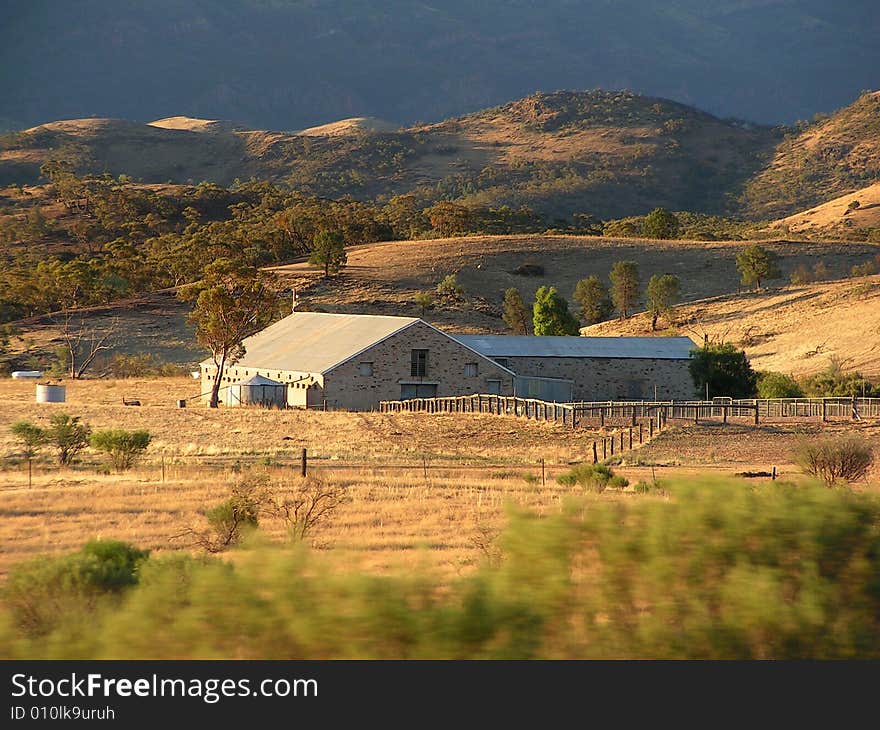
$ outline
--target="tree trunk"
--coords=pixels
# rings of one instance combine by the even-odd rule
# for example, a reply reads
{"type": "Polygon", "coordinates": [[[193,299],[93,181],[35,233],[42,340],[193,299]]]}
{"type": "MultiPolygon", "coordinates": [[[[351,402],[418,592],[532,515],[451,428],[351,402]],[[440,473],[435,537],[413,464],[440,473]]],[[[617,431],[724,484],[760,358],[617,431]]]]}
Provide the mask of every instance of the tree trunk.
{"type": "Polygon", "coordinates": [[[658,316],[658,312],[654,311],[656,312],[652,312],[652,321],[651,325],[652,327],[652,331],[656,331],[657,327],[658,316]]]}
{"type": "Polygon", "coordinates": [[[226,354],[224,353],[221,358],[219,364],[215,362],[217,366],[217,372],[212,387],[209,403],[209,408],[218,408],[219,404],[219,392],[223,374],[225,368],[226,354]]]}

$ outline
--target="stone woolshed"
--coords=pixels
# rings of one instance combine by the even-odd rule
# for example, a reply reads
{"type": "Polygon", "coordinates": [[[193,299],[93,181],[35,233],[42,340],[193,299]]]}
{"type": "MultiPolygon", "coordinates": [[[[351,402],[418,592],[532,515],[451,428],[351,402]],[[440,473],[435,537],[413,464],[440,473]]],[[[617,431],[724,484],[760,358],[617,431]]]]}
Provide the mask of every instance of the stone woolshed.
{"type": "Polygon", "coordinates": [[[691,352],[696,346],[688,337],[611,337],[460,335],[455,339],[530,380],[516,394],[522,397],[541,397],[524,390],[540,390],[540,379],[566,380],[572,383],[572,401],[693,399],[696,391],[688,367],[691,352]]]}
{"type": "MultiPolygon", "coordinates": [[[[687,367],[694,343],[687,337],[557,337],[450,335],[419,319],[403,317],[296,312],[244,341],[245,355],[222,373],[221,400],[231,406],[249,401],[265,405],[318,408],[368,410],[377,406],[379,401],[483,393],[520,396],[558,402],[575,401],[692,399],[696,393],[687,367]],[[255,383],[261,383],[259,397],[251,395],[255,383]],[[265,403],[267,386],[271,391],[270,403],[265,403]]],[[[212,360],[201,363],[202,389],[208,391],[217,372],[212,360]]]]}
{"type": "MultiPolygon", "coordinates": [[[[292,407],[368,410],[383,400],[490,393],[514,395],[514,372],[420,319],[403,317],[295,312],[242,342],[246,354],[222,374],[221,400],[228,404],[231,399],[231,388],[258,376],[287,385],[287,404],[292,407]]],[[[207,390],[217,373],[212,359],[201,363],[203,390],[207,390]]]]}

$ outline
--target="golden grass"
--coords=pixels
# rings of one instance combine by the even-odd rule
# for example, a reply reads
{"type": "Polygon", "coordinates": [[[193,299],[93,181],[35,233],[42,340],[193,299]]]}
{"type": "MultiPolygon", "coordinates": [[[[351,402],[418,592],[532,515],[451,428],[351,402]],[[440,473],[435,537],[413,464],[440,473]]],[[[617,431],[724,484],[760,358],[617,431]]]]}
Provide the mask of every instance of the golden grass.
{"type": "MultiPolygon", "coordinates": [[[[35,404],[33,382],[0,381],[0,454],[4,455],[0,478],[0,575],[5,575],[12,564],[39,554],[73,550],[92,537],[121,539],[158,552],[187,549],[186,541],[173,539],[188,527],[204,528],[203,510],[224,500],[233,484],[249,470],[265,471],[278,489],[299,478],[298,458],[304,445],[310,452],[310,475],[345,486],[350,497],[331,523],[313,535],[316,546],[345,554],[344,565],[380,572],[426,565],[452,577],[470,569],[485,555],[480,545],[503,526],[506,505],[518,505],[540,513],[553,512],[568,495],[584,495],[581,489],[560,486],[554,479],[574,462],[589,458],[594,432],[489,415],[445,416],[398,414],[208,409],[201,405],[178,410],[173,401],[194,392],[195,381],[183,379],[68,382],[67,404],[35,404]],[[145,459],[132,472],[108,475],[98,454],[83,451],[81,465],[58,469],[47,450],[35,464],[33,489],[27,487],[27,470],[8,427],[23,418],[45,425],[53,413],[79,415],[94,428],[146,428],[155,438],[145,459]],[[122,395],[139,397],[142,407],[121,406],[122,395]],[[541,459],[545,459],[545,484],[541,482],[541,459]]],[[[786,455],[797,438],[815,432],[816,424],[771,425],[759,428],[699,426],[677,427],[629,455],[617,470],[633,482],[712,471],[722,475],[777,466],[783,479],[797,476],[786,455]]],[[[283,524],[269,519],[262,525],[269,540],[284,540],[283,524]]],[[[880,449],[880,424],[861,424],[858,429],[880,449]]],[[[629,491],[591,495],[591,499],[610,500],[646,498],[629,491]]],[[[849,424],[833,424],[832,429],[854,428],[849,424]]]]}

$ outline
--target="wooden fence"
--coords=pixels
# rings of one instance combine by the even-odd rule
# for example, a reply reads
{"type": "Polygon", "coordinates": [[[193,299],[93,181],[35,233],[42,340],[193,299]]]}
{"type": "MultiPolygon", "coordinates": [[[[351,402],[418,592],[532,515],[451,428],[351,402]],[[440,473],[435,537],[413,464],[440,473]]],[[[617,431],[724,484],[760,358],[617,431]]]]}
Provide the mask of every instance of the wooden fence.
{"type": "Polygon", "coordinates": [[[863,420],[880,418],[880,398],[752,399],[716,399],[712,401],[622,401],[558,403],[516,397],[484,394],[439,398],[421,398],[399,401],[382,401],[379,408],[382,413],[482,413],[513,416],[560,423],[573,427],[603,425],[624,421],[635,427],[641,419],[647,421],[655,419],[657,423],[674,420],[727,422],[734,419],[744,419],[757,425],[761,420],[777,421],[792,419],[813,419],[825,421],[836,419],[863,420]]]}

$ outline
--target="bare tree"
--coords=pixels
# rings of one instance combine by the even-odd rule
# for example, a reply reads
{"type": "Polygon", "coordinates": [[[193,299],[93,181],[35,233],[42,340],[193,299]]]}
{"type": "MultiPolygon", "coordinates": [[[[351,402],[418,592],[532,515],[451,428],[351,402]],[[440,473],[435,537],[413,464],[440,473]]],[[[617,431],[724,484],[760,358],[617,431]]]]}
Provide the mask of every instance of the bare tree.
{"type": "Polygon", "coordinates": [[[325,482],[314,477],[308,477],[282,487],[283,491],[270,497],[264,501],[264,509],[284,522],[292,539],[299,542],[304,540],[306,536],[328,521],[339,507],[348,500],[347,489],[342,485],[325,482]]]}
{"type": "Polygon", "coordinates": [[[70,379],[79,379],[93,364],[97,356],[102,352],[111,350],[115,344],[112,340],[118,331],[119,325],[119,318],[114,318],[110,326],[102,330],[94,326],[88,326],[83,318],[79,319],[78,324],[74,322],[70,310],[63,310],[63,321],[61,325],[61,337],[64,343],[67,359],[67,367],[70,379]]]}

